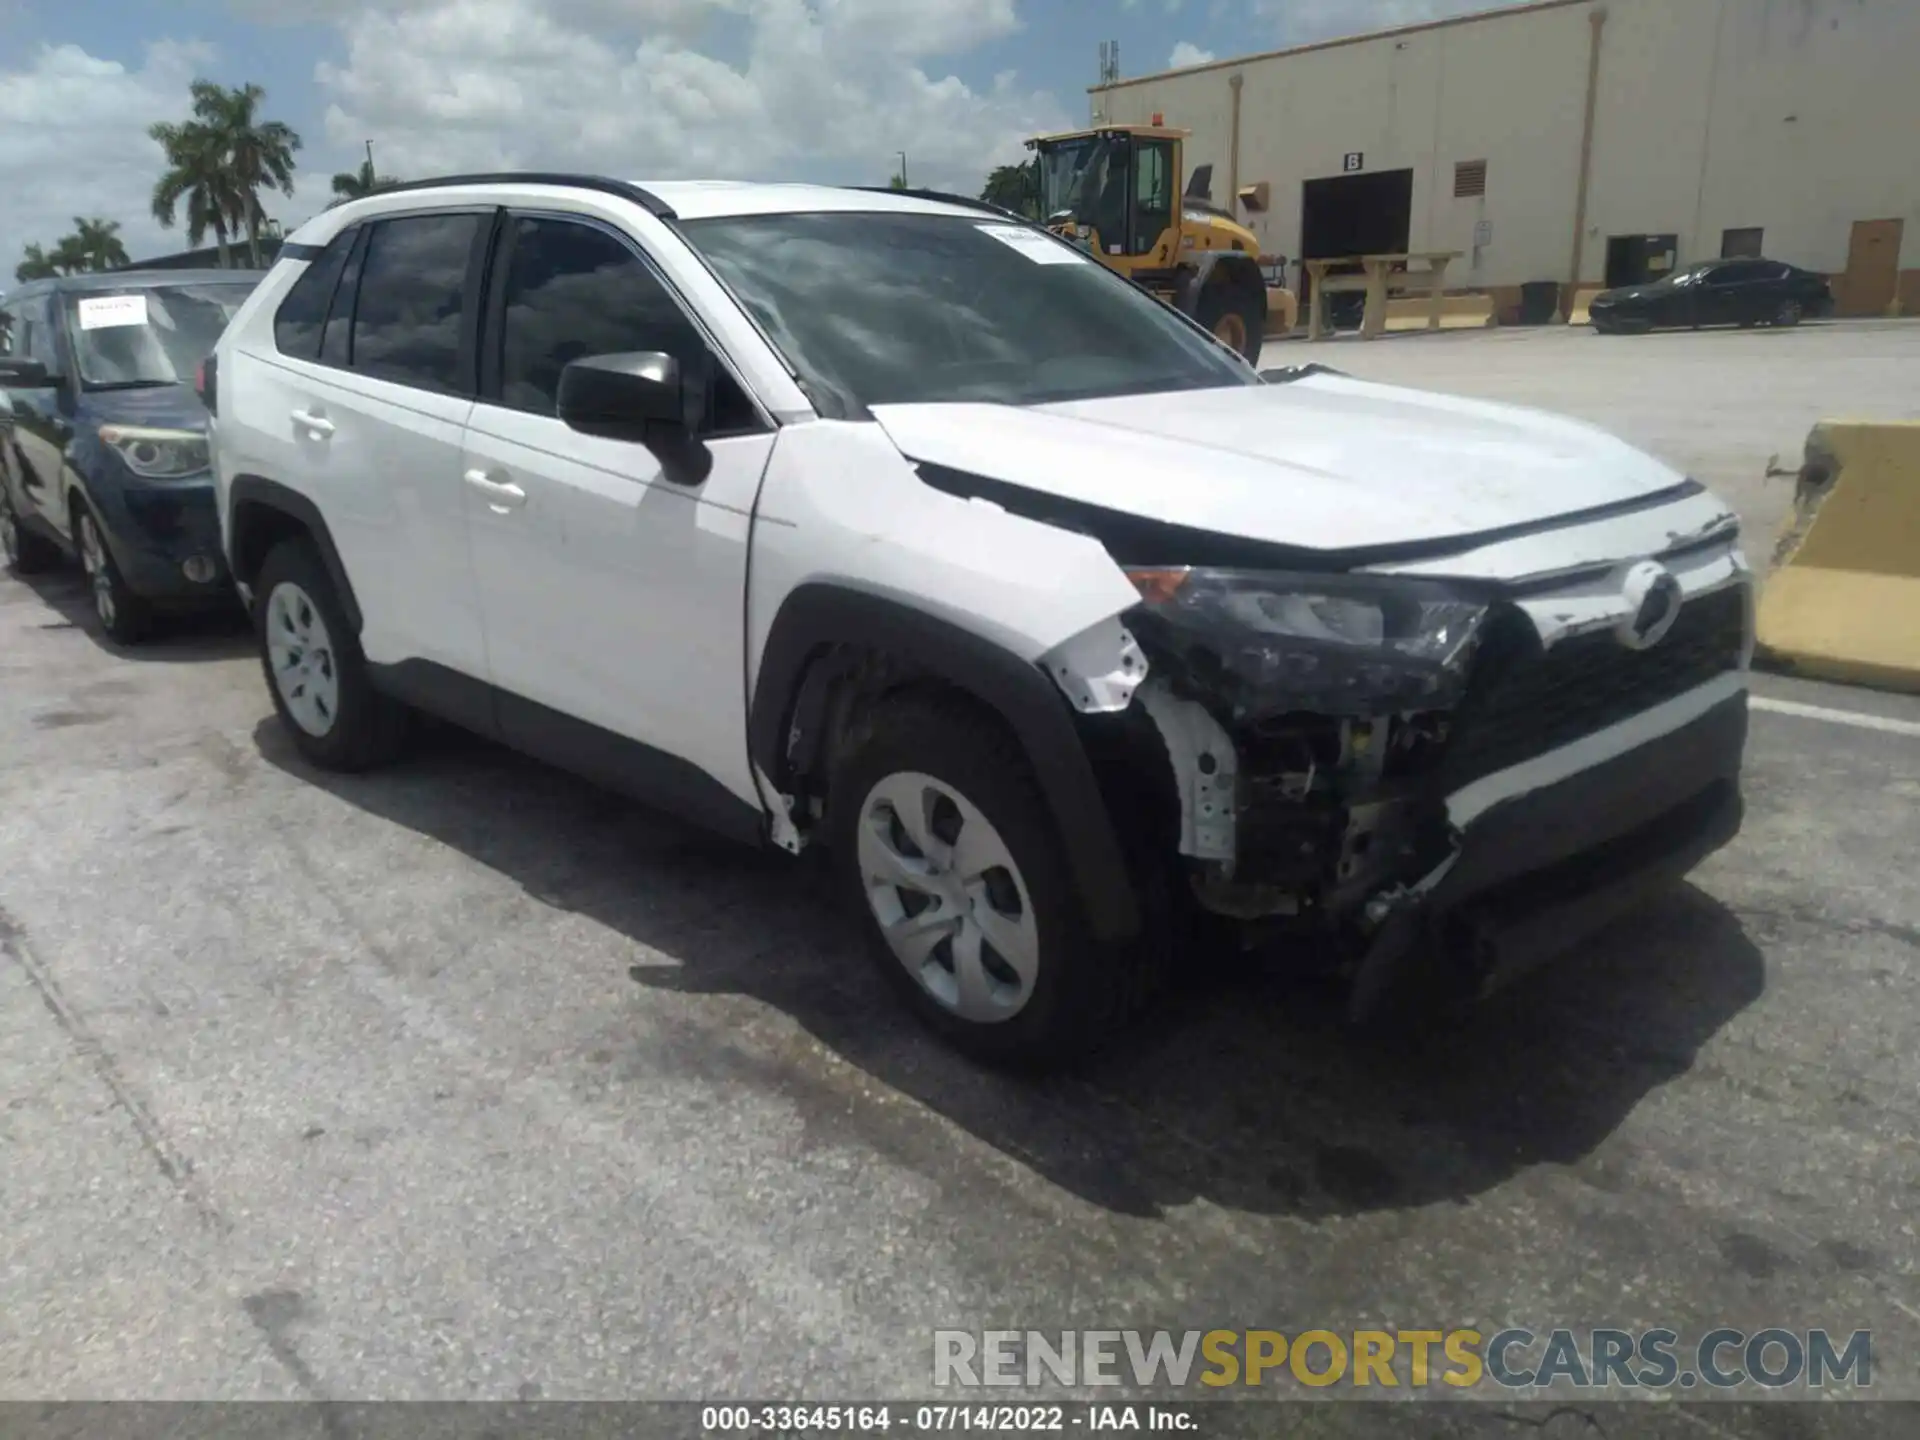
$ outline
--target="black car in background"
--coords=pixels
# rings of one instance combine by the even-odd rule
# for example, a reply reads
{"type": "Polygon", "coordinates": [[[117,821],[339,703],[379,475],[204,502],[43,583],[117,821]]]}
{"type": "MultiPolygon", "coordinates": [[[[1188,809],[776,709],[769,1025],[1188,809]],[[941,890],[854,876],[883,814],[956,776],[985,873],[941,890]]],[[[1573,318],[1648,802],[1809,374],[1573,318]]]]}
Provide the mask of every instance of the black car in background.
{"type": "Polygon", "coordinates": [[[231,595],[222,554],[206,435],[208,416],[193,387],[198,366],[212,351],[227,322],[263,276],[259,273],[216,270],[109,273],[30,282],[0,297],[0,485],[0,551],[8,568],[25,574],[76,556],[87,574],[99,623],[110,638],[126,644],[145,636],[159,611],[218,603],[231,595]]]}
{"type": "Polygon", "coordinates": [[[1797,325],[1803,318],[1828,314],[1834,301],[1825,276],[1780,261],[1745,258],[1700,262],[1650,284],[1604,291],[1593,299],[1589,308],[1591,324],[1601,333],[1643,332],[1657,328],[1696,328],[1712,325],[1797,325]]]}

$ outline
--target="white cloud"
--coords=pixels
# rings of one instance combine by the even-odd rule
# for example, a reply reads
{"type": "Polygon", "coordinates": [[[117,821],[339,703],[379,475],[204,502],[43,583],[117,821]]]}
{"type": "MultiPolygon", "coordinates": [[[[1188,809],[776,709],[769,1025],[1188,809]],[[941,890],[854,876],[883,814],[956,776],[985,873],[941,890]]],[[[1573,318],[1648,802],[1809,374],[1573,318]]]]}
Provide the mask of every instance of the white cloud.
{"type": "Polygon", "coordinates": [[[28,242],[49,246],[71,230],[74,216],[98,216],[122,221],[122,240],[133,257],[185,247],[180,231],[163,232],[149,215],[148,200],[163,163],[160,149],[145,133],[153,121],[181,117],[186,109],[188,82],[211,58],[211,50],[199,45],[165,42],[149,46],[138,69],[92,56],[76,45],[43,46],[18,69],[0,69],[0,212],[0,289],[13,285],[13,270],[28,242]]]}
{"type": "Polygon", "coordinates": [[[1216,58],[1214,53],[1184,40],[1176,43],[1171,52],[1168,62],[1168,69],[1178,69],[1210,63],[1216,58]]]}
{"type": "Polygon", "coordinates": [[[974,89],[932,62],[1018,29],[1013,0],[649,0],[642,7],[674,21],[661,29],[635,24],[633,0],[408,0],[377,4],[348,2],[354,7],[341,22],[346,58],[319,66],[327,138],[343,153],[373,136],[381,169],[404,176],[487,168],[590,169],[626,176],[811,178],[882,184],[904,149],[914,183],[975,188],[992,164],[1016,157],[1023,136],[1069,123],[1057,97],[1022,89],[1011,75],[974,89]],[[744,39],[738,59],[722,59],[692,39],[723,16],[744,39]]]}

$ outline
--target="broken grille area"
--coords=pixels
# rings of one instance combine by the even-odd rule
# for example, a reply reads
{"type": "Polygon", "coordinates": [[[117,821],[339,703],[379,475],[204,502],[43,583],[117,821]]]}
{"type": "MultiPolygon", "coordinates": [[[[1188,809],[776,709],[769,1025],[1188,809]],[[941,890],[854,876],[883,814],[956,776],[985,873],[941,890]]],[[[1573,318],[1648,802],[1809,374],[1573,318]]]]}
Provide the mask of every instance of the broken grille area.
{"type": "Polygon", "coordinates": [[[1746,604],[1743,587],[1731,586],[1687,602],[1663,642],[1645,651],[1628,650],[1609,630],[1573,638],[1543,652],[1524,615],[1509,613],[1492,626],[1464,704],[1455,712],[1453,736],[1443,766],[1449,790],[1580,739],[1676,697],[1738,666],[1745,642],[1746,604]]]}

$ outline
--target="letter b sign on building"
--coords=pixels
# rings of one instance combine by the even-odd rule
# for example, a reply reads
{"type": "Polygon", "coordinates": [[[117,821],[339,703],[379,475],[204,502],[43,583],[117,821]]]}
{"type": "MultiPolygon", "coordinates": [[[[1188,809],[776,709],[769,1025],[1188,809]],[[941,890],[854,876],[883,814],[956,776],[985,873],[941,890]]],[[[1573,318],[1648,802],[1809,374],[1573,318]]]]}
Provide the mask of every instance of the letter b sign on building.
{"type": "Polygon", "coordinates": [[[1350,152],[1344,155],[1343,170],[1348,173],[1360,172],[1363,168],[1363,152],[1350,152]]]}

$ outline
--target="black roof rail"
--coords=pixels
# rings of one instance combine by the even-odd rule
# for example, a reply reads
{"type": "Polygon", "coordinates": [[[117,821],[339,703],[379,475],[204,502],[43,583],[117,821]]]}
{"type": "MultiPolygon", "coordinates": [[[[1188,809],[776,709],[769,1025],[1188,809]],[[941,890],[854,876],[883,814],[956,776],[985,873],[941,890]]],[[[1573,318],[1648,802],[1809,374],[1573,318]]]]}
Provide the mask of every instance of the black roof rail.
{"type": "Polygon", "coordinates": [[[380,195],[467,185],[503,184],[541,184],[595,190],[634,202],[662,221],[671,221],[677,218],[675,210],[642,186],[600,175],[529,171],[525,172],[497,172],[454,175],[407,181],[385,187],[373,194],[380,195]]]}
{"type": "Polygon", "coordinates": [[[943,203],[992,213],[1023,224],[1037,223],[1028,217],[979,198],[934,190],[917,188],[900,189],[892,186],[854,186],[848,188],[867,193],[889,193],[932,202],[943,203]]]}

